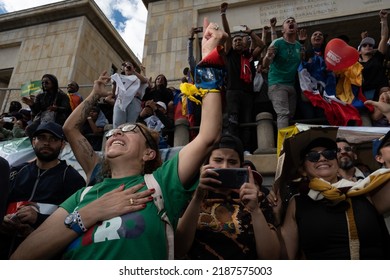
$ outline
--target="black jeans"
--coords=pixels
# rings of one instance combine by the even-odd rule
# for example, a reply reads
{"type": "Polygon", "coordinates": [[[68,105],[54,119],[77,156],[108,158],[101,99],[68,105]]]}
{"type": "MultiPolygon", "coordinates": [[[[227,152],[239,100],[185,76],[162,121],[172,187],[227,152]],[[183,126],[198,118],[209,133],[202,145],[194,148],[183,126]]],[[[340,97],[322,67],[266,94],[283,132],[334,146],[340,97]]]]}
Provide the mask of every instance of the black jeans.
{"type": "Polygon", "coordinates": [[[239,126],[241,124],[253,122],[252,115],[253,106],[254,102],[254,94],[251,92],[247,92],[240,90],[227,90],[226,99],[227,112],[228,122],[228,129],[229,133],[241,139],[245,150],[250,151],[251,143],[251,127],[244,127],[240,129],[239,126]]]}

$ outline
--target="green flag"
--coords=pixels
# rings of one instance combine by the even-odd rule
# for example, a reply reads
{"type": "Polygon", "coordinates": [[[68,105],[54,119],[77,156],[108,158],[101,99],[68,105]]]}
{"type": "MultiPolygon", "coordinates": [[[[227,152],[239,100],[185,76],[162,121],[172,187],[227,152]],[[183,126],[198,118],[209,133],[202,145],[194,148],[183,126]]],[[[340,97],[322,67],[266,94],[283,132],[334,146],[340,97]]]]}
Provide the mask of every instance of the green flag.
{"type": "Polygon", "coordinates": [[[26,83],[21,86],[21,97],[25,97],[29,96],[33,94],[38,94],[41,90],[41,80],[36,80],[38,81],[30,81],[26,83]]]}

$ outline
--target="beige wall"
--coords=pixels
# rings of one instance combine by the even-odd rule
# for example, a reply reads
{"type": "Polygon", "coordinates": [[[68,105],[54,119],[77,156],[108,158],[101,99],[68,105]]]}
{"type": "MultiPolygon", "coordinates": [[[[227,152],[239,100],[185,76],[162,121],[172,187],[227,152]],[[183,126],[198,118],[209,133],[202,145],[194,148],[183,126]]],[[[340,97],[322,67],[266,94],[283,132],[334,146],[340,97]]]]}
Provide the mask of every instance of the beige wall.
{"type": "MultiPolygon", "coordinates": [[[[160,73],[165,74],[169,80],[178,80],[183,76],[182,69],[187,66],[187,56],[186,43],[190,27],[201,26],[205,16],[221,25],[220,6],[221,2],[229,2],[229,8],[227,13],[230,27],[242,24],[246,24],[253,29],[260,29],[265,25],[269,25],[269,19],[274,16],[278,18],[278,27],[287,16],[295,16],[300,26],[315,26],[320,24],[328,25],[330,31],[334,36],[346,33],[354,37],[351,43],[355,44],[362,30],[379,28],[379,18],[376,13],[381,9],[389,8],[388,1],[343,0],[339,1],[317,0],[263,1],[259,0],[245,1],[182,0],[151,2],[148,7],[148,16],[144,47],[143,63],[146,67],[148,76],[156,77],[160,73]],[[372,16],[373,21],[365,27],[360,18],[372,16]],[[344,20],[356,20],[345,27],[344,20]],[[378,25],[371,24],[372,22],[378,25]]],[[[177,86],[179,81],[170,82],[170,85],[177,86]]]]}

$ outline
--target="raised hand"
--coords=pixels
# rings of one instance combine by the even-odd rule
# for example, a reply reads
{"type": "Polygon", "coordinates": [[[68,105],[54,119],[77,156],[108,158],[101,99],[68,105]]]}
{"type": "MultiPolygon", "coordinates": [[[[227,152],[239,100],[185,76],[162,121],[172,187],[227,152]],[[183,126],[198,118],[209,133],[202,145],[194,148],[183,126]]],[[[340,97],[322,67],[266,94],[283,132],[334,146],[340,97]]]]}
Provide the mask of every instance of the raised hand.
{"type": "Polygon", "coordinates": [[[276,27],[277,20],[276,17],[274,17],[270,19],[270,23],[271,27],[276,27]]]}
{"type": "Polygon", "coordinates": [[[92,90],[93,94],[97,95],[101,97],[105,97],[111,94],[111,92],[106,90],[106,85],[110,82],[111,78],[108,74],[107,71],[104,71],[99,77],[98,79],[94,81],[93,89],[92,90]]]}
{"type": "Polygon", "coordinates": [[[222,13],[226,13],[226,11],[228,7],[228,3],[224,2],[220,5],[220,12],[222,13]]]}
{"type": "Polygon", "coordinates": [[[228,34],[222,30],[220,28],[218,24],[217,23],[209,22],[207,18],[205,18],[203,24],[203,28],[204,32],[202,42],[202,57],[205,58],[213,49],[219,45],[223,45],[228,36],[228,34]]]}
{"type": "Polygon", "coordinates": [[[299,41],[306,41],[307,39],[307,33],[306,29],[299,29],[298,33],[298,37],[299,41]]]}
{"type": "Polygon", "coordinates": [[[253,212],[259,208],[259,198],[261,194],[261,193],[258,187],[256,186],[253,175],[252,170],[248,166],[249,182],[243,184],[239,190],[239,194],[241,202],[249,212],[253,212]]]}

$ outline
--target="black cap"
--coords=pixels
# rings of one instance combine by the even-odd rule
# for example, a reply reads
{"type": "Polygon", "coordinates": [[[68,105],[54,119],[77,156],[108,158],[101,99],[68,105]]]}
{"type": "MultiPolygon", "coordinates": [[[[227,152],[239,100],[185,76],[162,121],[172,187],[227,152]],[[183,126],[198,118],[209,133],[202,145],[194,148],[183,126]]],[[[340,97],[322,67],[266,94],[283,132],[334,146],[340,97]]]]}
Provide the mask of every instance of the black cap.
{"type": "Polygon", "coordinates": [[[311,150],[316,147],[323,147],[327,149],[333,150],[337,150],[337,143],[333,140],[329,138],[325,137],[320,137],[313,140],[303,149],[302,150],[300,154],[300,158],[303,159],[306,154],[311,150]]]}
{"type": "Polygon", "coordinates": [[[240,160],[240,164],[242,164],[244,160],[244,152],[243,145],[240,139],[230,134],[225,134],[221,136],[220,141],[216,144],[214,145],[213,150],[214,150],[222,148],[226,148],[234,150],[238,153],[240,160]]]}
{"type": "Polygon", "coordinates": [[[52,134],[56,137],[63,140],[65,139],[65,136],[63,131],[62,126],[54,122],[44,122],[46,123],[41,123],[33,134],[33,138],[34,137],[44,132],[48,132],[52,134]]]}

